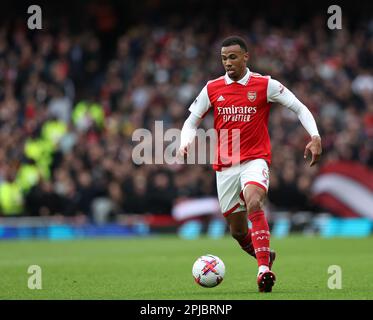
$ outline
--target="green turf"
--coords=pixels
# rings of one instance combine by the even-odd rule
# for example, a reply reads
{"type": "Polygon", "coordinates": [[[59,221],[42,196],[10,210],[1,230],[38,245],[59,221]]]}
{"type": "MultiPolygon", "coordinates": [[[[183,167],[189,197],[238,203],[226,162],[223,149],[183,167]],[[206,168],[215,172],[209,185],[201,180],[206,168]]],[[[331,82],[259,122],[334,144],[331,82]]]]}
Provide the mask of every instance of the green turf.
{"type": "Polygon", "coordinates": [[[204,238],[196,240],[182,240],[175,237],[156,237],[141,239],[111,239],[68,241],[4,241],[0,242],[0,299],[186,299],[190,300],[205,299],[355,299],[373,299],[373,238],[355,239],[333,239],[311,238],[293,236],[288,238],[280,239],[273,238],[271,246],[277,251],[278,256],[273,268],[278,280],[271,294],[258,294],[256,284],[256,261],[242,251],[230,237],[217,240],[204,238]],[[224,281],[217,287],[211,289],[199,287],[192,279],[191,270],[194,259],[206,253],[214,254],[222,258],[226,266],[226,275],[224,281]],[[42,290],[30,290],[27,285],[29,275],[26,269],[34,263],[42,268],[42,290]],[[339,265],[342,269],[342,289],[329,289],[327,285],[330,275],[327,268],[331,265],[339,265]]]}

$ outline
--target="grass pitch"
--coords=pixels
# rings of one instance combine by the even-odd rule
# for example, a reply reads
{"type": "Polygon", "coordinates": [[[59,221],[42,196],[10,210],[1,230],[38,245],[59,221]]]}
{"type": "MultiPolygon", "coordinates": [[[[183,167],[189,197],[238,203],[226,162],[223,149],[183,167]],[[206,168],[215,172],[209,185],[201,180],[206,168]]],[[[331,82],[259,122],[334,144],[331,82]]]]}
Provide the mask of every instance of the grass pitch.
{"type": "Polygon", "coordinates": [[[238,299],[251,300],[274,299],[373,299],[373,238],[355,239],[328,239],[294,236],[282,239],[272,238],[271,245],[277,252],[277,258],[272,269],[278,277],[272,293],[258,293],[256,284],[257,262],[241,250],[231,237],[216,240],[205,238],[194,240],[183,240],[173,236],[129,239],[102,239],[71,241],[0,241],[0,299],[148,299],[185,299],[189,300],[208,299],[238,299]],[[223,282],[215,288],[202,288],[195,283],[191,274],[191,268],[196,258],[207,253],[218,255],[226,264],[226,274],[223,282]],[[42,290],[30,290],[27,285],[30,276],[27,272],[29,265],[39,265],[42,270],[42,290]],[[342,271],[342,289],[328,289],[328,278],[334,275],[327,272],[330,265],[339,265],[342,271]]]}

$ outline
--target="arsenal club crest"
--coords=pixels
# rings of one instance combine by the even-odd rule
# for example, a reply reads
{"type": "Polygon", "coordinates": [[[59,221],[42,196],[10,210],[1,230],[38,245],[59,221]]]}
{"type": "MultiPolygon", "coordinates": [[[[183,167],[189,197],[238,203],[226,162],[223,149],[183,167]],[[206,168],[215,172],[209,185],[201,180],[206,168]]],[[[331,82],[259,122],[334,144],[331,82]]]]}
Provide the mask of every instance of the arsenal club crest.
{"type": "Polygon", "coordinates": [[[250,102],[252,102],[256,100],[257,93],[253,91],[249,91],[248,93],[247,91],[247,97],[250,102]]]}

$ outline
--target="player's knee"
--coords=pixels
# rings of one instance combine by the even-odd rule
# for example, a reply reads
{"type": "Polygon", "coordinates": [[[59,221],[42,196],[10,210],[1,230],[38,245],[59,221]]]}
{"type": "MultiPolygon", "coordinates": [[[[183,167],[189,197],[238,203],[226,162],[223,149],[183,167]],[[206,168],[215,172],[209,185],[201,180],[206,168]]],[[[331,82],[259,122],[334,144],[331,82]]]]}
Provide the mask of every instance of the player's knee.
{"type": "Polygon", "coordinates": [[[262,210],[263,203],[262,202],[259,196],[252,196],[254,197],[250,197],[250,198],[246,205],[247,205],[247,209],[249,214],[256,211],[262,210]]]}

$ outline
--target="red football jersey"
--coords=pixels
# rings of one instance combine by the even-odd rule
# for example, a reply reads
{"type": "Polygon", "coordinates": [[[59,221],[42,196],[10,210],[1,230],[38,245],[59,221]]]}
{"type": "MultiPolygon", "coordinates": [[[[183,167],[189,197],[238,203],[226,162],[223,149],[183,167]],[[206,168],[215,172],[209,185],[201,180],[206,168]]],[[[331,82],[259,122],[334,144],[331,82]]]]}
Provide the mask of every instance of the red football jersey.
{"type": "Polygon", "coordinates": [[[213,169],[218,170],[241,162],[260,158],[266,160],[269,166],[271,162],[271,149],[268,128],[269,111],[271,103],[279,103],[296,113],[302,124],[311,137],[319,135],[316,123],[310,111],[297,99],[293,93],[276,80],[252,72],[247,67],[247,72],[243,78],[236,82],[229,78],[227,74],[207,83],[189,108],[190,112],[202,119],[212,108],[214,113],[214,126],[218,137],[213,169]]]}
{"type": "Polygon", "coordinates": [[[267,100],[267,88],[270,77],[260,75],[256,73],[249,72],[244,78],[237,82],[232,81],[229,77],[224,76],[208,82],[207,87],[207,92],[214,115],[214,128],[216,129],[218,137],[217,142],[214,169],[219,171],[224,167],[226,167],[249,160],[261,158],[265,160],[270,164],[271,158],[271,151],[270,140],[268,130],[268,123],[270,104],[267,100]]]}

